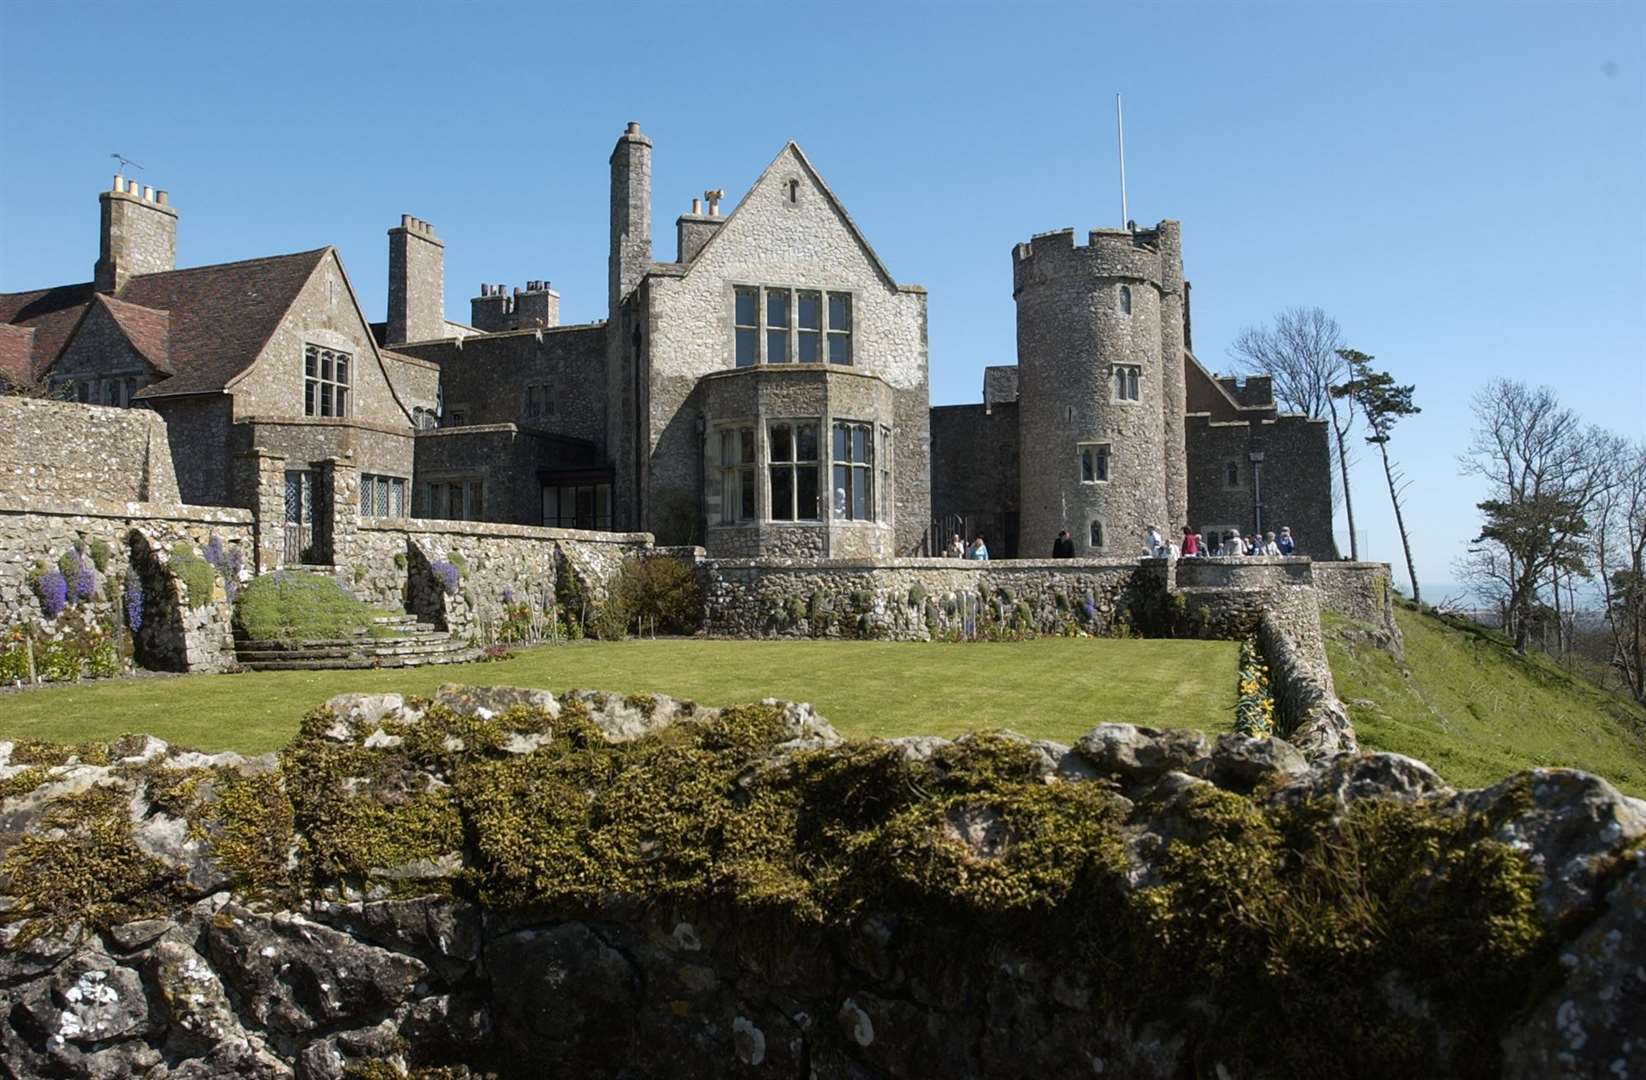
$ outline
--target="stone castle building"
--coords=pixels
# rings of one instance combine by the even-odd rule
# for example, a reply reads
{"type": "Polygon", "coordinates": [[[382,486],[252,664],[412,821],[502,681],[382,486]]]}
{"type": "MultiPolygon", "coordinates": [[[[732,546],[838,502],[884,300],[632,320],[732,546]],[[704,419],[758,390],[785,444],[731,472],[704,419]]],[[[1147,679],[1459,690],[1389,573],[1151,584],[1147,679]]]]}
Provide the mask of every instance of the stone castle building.
{"type": "Polygon", "coordinates": [[[388,318],[369,323],[334,248],[181,270],[174,268],[178,213],[166,194],[120,178],[102,197],[100,248],[93,281],[0,296],[0,377],[96,404],[146,406],[164,418],[184,502],[252,507],[273,469],[284,473],[287,562],[328,563],[328,462],[346,460],[361,473],[359,513],[655,533],[661,543],[698,543],[712,556],[873,559],[934,553],[950,532],[984,533],[995,555],[1045,555],[1059,529],[1070,529],[1080,555],[1140,554],[1142,529],[1292,527],[1307,554],[1333,558],[1327,431],[1321,420],[1278,413],[1266,379],[1215,379],[1194,359],[1178,223],[1096,232],[1078,246],[1071,230],[1038,235],[1012,252],[1019,364],[986,369],[981,405],[930,407],[925,289],[896,281],[798,145],[787,143],[728,215],[716,190],[677,218],[674,258],[661,261],[652,252],[651,140],[632,122],[612,149],[607,318],[563,327],[549,281],[481,286],[464,324],[444,313],[443,242],[428,223],[407,215],[389,233],[388,318]]]}

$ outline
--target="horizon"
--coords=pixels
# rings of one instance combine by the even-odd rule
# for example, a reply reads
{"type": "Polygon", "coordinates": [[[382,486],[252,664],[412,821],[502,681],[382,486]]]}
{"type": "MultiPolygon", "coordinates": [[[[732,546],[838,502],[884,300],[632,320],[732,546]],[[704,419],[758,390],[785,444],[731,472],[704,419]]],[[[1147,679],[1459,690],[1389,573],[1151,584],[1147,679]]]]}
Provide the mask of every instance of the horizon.
{"type": "MultiPolygon", "coordinates": [[[[299,6],[249,14],[179,3],[160,21],[118,6],[87,6],[108,33],[87,39],[82,22],[7,0],[0,16],[0,135],[13,150],[0,159],[0,291],[87,281],[96,253],[96,194],[108,187],[116,150],[144,164],[126,175],[172,192],[180,268],[335,245],[371,321],[385,314],[387,231],[407,212],[432,223],[446,245],[446,317],[462,322],[478,282],[554,281],[566,324],[604,318],[608,151],[629,119],[654,138],[653,257],[673,257],[672,221],[704,187],[725,187],[729,207],[790,138],[804,150],[897,279],[929,288],[931,405],[980,402],[983,367],[1016,361],[1009,251],[1036,232],[1120,226],[1113,93],[1125,93],[1128,203],[1136,221],[1182,220],[1198,359],[1228,374],[1233,336],[1287,307],[1319,305],[1343,322],[1347,341],[1416,389],[1422,413],[1397,427],[1390,450],[1416,479],[1407,504],[1421,581],[1454,586],[1451,562],[1478,530],[1479,482],[1457,475],[1455,458],[1469,438],[1468,397],[1498,376],[1552,386],[1580,417],[1638,440],[1646,434],[1646,22],[1641,5],[1173,8],[1150,12],[1151,40],[1172,42],[1174,64],[1145,49],[1081,52],[1110,25],[1101,9],[1026,7],[973,34],[970,8],[911,5],[885,10],[841,6],[824,32],[759,7],[643,8],[639,20],[571,11],[522,15],[519,34],[474,34],[484,11],[434,6],[377,18],[380,8],[299,6]],[[780,48],[801,69],[856,61],[836,78],[791,81],[753,94],[741,62],[780,48]],[[135,48],[154,58],[135,83],[121,60],[135,48]],[[619,40],[638,75],[609,62],[600,44],[619,40]],[[443,64],[432,76],[418,60],[438,48],[443,64]],[[851,34],[866,9],[879,33],[851,34]],[[54,109],[26,109],[50,85],[54,109]],[[542,63],[551,30],[557,66],[542,63]]],[[[1367,551],[1409,589],[1377,455],[1361,444],[1352,492],[1367,551]]]]}

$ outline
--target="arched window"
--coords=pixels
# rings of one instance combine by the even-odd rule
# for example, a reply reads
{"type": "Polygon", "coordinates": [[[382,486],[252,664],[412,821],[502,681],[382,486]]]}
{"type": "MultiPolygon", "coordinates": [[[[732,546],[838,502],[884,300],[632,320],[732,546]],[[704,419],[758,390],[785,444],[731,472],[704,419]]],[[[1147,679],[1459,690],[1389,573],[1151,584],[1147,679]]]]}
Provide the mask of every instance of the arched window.
{"type": "Polygon", "coordinates": [[[1128,315],[1132,314],[1132,294],[1128,285],[1121,285],[1119,289],[1118,298],[1119,310],[1121,314],[1128,315]]]}
{"type": "Polygon", "coordinates": [[[1226,486],[1231,487],[1236,487],[1240,486],[1240,470],[1238,461],[1229,461],[1226,465],[1226,486]]]}
{"type": "Polygon", "coordinates": [[[1103,526],[1101,521],[1094,520],[1090,522],[1089,532],[1090,546],[1095,549],[1099,549],[1104,546],[1103,531],[1103,526]]]}

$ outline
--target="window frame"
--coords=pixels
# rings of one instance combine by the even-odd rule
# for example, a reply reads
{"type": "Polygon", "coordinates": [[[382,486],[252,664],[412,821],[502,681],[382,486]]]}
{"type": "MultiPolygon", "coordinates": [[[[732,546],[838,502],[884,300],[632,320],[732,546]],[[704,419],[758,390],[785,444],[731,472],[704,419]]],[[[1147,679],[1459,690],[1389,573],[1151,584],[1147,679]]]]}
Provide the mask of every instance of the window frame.
{"type": "Polygon", "coordinates": [[[1224,463],[1223,476],[1223,486],[1226,490],[1239,489],[1245,486],[1242,478],[1244,474],[1239,459],[1226,459],[1224,463]]]}
{"type": "Polygon", "coordinates": [[[715,426],[717,470],[720,484],[720,526],[737,526],[755,523],[759,520],[758,494],[755,488],[755,475],[759,454],[755,444],[756,425],[753,420],[724,422],[715,426]],[[732,437],[730,444],[726,440],[728,435],[732,437]]]}
{"type": "Polygon", "coordinates": [[[1078,477],[1081,484],[1109,484],[1112,474],[1112,442],[1102,441],[1084,441],[1076,444],[1078,477]],[[1092,458],[1092,479],[1087,478],[1087,455],[1089,451],[1092,458]]]}
{"type": "Polygon", "coordinates": [[[764,425],[767,451],[767,502],[766,521],[782,524],[818,524],[822,519],[822,497],[820,484],[822,419],[818,417],[774,417],[766,420],[764,425]],[[801,474],[810,471],[813,490],[812,515],[802,515],[801,474]],[[777,475],[787,473],[788,503],[788,516],[779,516],[777,475]],[[788,428],[788,458],[778,458],[773,432],[780,427],[788,428]],[[803,427],[812,429],[813,455],[807,459],[800,456],[800,431],[803,427]]]}
{"type": "Polygon", "coordinates": [[[768,364],[786,364],[854,366],[855,362],[855,292],[812,285],[766,285],[732,284],[732,367],[738,369],[768,364]],[[742,321],[737,308],[743,296],[753,297],[754,322],[742,321]],[[801,325],[800,313],[802,302],[817,304],[815,325],[801,325]],[[785,320],[781,326],[772,323],[770,305],[780,296],[785,320]],[[748,340],[753,347],[746,361],[739,343],[748,340]],[[831,313],[837,303],[843,318],[835,321],[831,313]],[[804,357],[807,351],[815,353],[811,358],[804,357]]]}
{"type": "Polygon", "coordinates": [[[878,425],[871,421],[836,419],[831,424],[830,456],[831,468],[831,521],[875,521],[877,506],[875,499],[875,443],[878,425]],[[842,443],[846,457],[842,458],[836,444],[835,434],[843,435],[842,443]],[[855,457],[859,444],[863,450],[863,458],[855,457]],[[862,436],[861,444],[856,436],[859,432],[862,436]],[[861,505],[863,514],[856,512],[861,505]]]}
{"type": "Polygon", "coordinates": [[[1117,293],[1117,308],[1120,315],[1129,316],[1133,314],[1133,298],[1131,288],[1126,284],[1120,284],[1117,293]]]}
{"type": "Polygon", "coordinates": [[[303,354],[304,416],[319,418],[346,418],[350,416],[353,396],[352,375],[355,369],[353,353],[312,342],[304,342],[303,354]],[[328,360],[332,374],[326,375],[328,360]],[[339,370],[339,361],[344,366],[339,370]]]}
{"type": "Polygon", "coordinates": [[[1088,549],[1104,550],[1106,546],[1106,528],[1104,522],[1100,519],[1090,519],[1088,526],[1088,549]]]}
{"type": "Polygon", "coordinates": [[[732,311],[733,333],[733,367],[740,368],[758,366],[762,361],[763,349],[762,332],[763,314],[762,307],[763,299],[761,287],[755,286],[734,286],[732,311]],[[738,306],[741,295],[752,295],[753,322],[740,321],[738,306]],[[752,351],[747,362],[743,361],[741,344],[745,334],[752,343],[752,351]]]}
{"type": "Polygon", "coordinates": [[[387,517],[391,518],[406,517],[406,494],[410,482],[408,478],[386,474],[364,473],[360,473],[360,497],[359,512],[361,517],[387,517]]]}
{"type": "Polygon", "coordinates": [[[1141,390],[1143,382],[1142,364],[1117,363],[1112,365],[1112,400],[1119,404],[1133,405],[1141,402],[1141,390]]]}

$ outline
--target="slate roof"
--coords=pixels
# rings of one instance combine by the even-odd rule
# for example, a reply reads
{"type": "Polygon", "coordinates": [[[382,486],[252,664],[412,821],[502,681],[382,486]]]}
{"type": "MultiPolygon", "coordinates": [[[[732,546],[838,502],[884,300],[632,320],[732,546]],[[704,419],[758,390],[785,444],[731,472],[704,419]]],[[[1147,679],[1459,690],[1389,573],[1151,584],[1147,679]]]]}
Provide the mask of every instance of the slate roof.
{"type": "Polygon", "coordinates": [[[133,347],[152,367],[165,374],[175,374],[170,362],[168,346],[170,315],[167,311],[140,306],[100,293],[94,302],[105,307],[133,347]]]}
{"type": "MultiPolygon", "coordinates": [[[[136,349],[159,370],[171,376],[142,389],[135,397],[148,398],[221,391],[254,361],[329,248],[132,277],[113,297],[97,293],[92,282],[0,296],[0,323],[31,330],[27,378],[40,378],[54,364],[92,302],[103,303],[136,349]]],[[[14,329],[0,336],[0,370],[19,362],[18,333],[14,329]]]]}

